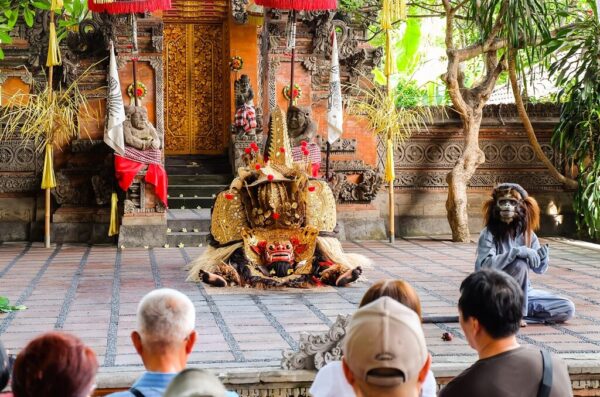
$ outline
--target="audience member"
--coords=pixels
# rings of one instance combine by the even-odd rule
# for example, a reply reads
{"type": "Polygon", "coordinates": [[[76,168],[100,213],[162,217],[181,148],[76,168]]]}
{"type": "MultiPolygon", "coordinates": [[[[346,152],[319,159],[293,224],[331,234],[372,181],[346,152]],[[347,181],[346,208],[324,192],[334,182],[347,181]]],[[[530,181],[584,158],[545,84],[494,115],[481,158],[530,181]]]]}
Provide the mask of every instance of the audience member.
{"type": "Polygon", "coordinates": [[[131,336],[132,343],[141,358],[146,370],[128,391],[113,393],[108,396],[115,397],[161,397],[176,374],[185,368],[189,356],[196,340],[195,321],[195,309],[193,304],[187,296],[174,289],[163,288],[154,290],[144,296],[139,303],[137,311],[137,325],[131,336]]]}
{"type": "Polygon", "coordinates": [[[342,364],[345,375],[358,397],[418,397],[430,368],[431,357],[428,352],[419,316],[413,311],[390,297],[382,297],[356,310],[350,322],[343,343],[344,354],[342,364]]]}
{"type": "Polygon", "coordinates": [[[94,351],[73,335],[55,332],[49,332],[34,339],[19,353],[15,361],[12,377],[12,391],[15,397],[83,397],[90,396],[95,387],[95,378],[98,367],[98,363],[94,351]]]}
{"type": "Polygon", "coordinates": [[[571,384],[566,365],[560,360],[536,348],[522,347],[517,343],[516,334],[520,327],[523,311],[523,293],[518,283],[506,273],[491,269],[484,269],[471,274],[462,283],[460,287],[461,294],[458,305],[460,325],[470,346],[478,352],[479,360],[456,377],[440,391],[439,397],[495,397],[518,396],[528,397],[537,396],[563,397],[572,396],[571,384]]]}
{"type": "MultiPolygon", "coordinates": [[[[364,295],[360,303],[359,307],[363,307],[381,297],[387,296],[401,303],[416,312],[420,319],[421,316],[421,307],[420,300],[416,292],[409,283],[402,280],[381,280],[371,286],[364,295]]],[[[319,370],[310,389],[310,393],[315,397],[354,397],[355,395],[352,387],[347,381],[344,375],[341,361],[335,361],[327,364],[319,370]]],[[[436,397],[436,381],[432,372],[428,371],[427,377],[423,386],[421,397],[436,397]]]]}
{"type": "Polygon", "coordinates": [[[9,381],[11,372],[11,358],[1,342],[0,343],[0,397],[7,397],[12,396],[12,394],[6,393],[2,393],[2,391],[7,385],[9,381]]]}
{"type": "Polygon", "coordinates": [[[194,368],[188,368],[179,373],[172,381],[165,392],[164,397],[226,397],[237,396],[237,393],[228,392],[218,378],[214,375],[206,370],[194,368]]]}

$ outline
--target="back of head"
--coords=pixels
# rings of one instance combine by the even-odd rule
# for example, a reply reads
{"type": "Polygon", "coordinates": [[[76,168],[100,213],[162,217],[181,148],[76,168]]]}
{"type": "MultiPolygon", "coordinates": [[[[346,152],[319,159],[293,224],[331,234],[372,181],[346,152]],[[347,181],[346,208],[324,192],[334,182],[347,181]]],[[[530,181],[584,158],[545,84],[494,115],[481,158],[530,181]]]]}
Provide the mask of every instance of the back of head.
{"type": "Polygon", "coordinates": [[[511,276],[503,272],[491,269],[483,269],[469,275],[462,283],[460,287],[461,294],[458,305],[464,319],[475,317],[491,337],[497,339],[516,334],[519,329],[522,316],[523,298],[521,288],[511,276]]]}
{"type": "Polygon", "coordinates": [[[226,389],[217,377],[206,370],[194,368],[189,368],[180,372],[171,382],[165,392],[164,397],[225,397],[227,393],[226,389]]]}
{"type": "Polygon", "coordinates": [[[382,297],[386,296],[395,300],[416,312],[419,317],[421,317],[421,307],[420,300],[416,292],[408,282],[401,280],[395,280],[389,279],[387,280],[381,280],[372,285],[365,293],[360,303],[359,307],[362,307],[382,297]]]}
{"type": "Polygon", "coordinates": [[[380,388],[395,388],[405,384],[416,385],[419,376],[429,357],[421,324],[420,319],[415,312],[390,297],[382,297],[358,309],[353,316],[350,322],[343,342],[344,360],[352,373],[355,379],[368,385],[380,388]]]}
{"type": "Polygon", "coordinates": [[[195,327],[195,309],[193,304],[189,298],[184,294],[176,290],[167,288],[160,288],[152,291],[144,296],[139,303],[137,313],[137,329],[141,336],[145,346],[154,345],[166,347],[170,346],[184,340],[195,327]]]}
{"type": "Polygon", "coordinates": [[[98,365],[95,353],[79,339],[72,335],[55,332],[51,332],[42,335],[31,341],[18,355],[14,365],[12,380],[12,389],[15,397],[32,397],[49,396],[72,397],[84,397],[91,394],[98,365]]]}
{"type": "Polygon", "coordinates": [[[0,391],[2,391],[8,383],[10,376],[10,371],[11,371],[10,367],[9,356],[2,343],[0,341],[0,391]]]}

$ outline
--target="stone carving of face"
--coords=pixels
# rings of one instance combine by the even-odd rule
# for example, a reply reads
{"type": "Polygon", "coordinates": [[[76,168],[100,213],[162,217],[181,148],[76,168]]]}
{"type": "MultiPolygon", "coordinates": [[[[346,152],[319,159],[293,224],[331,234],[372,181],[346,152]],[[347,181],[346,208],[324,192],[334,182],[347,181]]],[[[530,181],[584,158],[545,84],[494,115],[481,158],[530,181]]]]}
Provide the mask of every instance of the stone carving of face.
{"type": "Polygon", "coordinates": [[[145,124],[144,123],[145,119],[144,115],[141,112],[137,111],[133,113],[132,112],[131,117],[130,116],[132,126],[139,129],[144,128],[145,124]]]}
{"type": "Polygon", "coordinates": [[[498,198],[496,202],[497,210],[500,217],[501,221],[508,224],[512,222],[518,212],[519,202],[515,197],[508,193],[498,198]]]}
{"type": "Polygon", "coordinates": [[[289,129],[294,130],[299,130],[305,125],[307,120],[306,121],[307,116],[305,113],[300,110],[296,110],[294,111],[290,111],[290,115],[289,119],[288,124],[289,129]]]}

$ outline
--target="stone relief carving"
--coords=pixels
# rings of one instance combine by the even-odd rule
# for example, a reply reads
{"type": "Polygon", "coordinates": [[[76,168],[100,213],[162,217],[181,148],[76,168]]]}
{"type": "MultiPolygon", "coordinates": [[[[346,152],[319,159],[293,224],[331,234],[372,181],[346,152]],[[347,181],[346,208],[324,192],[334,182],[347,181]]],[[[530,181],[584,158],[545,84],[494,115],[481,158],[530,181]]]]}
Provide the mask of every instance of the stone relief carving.
{"type": "MultiPolygon", "coordinates": [[[[451,140],[447,140],[438,142],[432,141],[409,140],[397,149],[395,155],[396,165],[401,167],[406,166],[417,166],[434,165],[438,167],[442,167],[451,168],[462,154],[462,146],[456,142],[451,140]]],[[[518,167],[536,165],[538,161],[531,145],[526,142],[511,142],[507,143],[501,140],[480,140],[480,146],[486,156],[485,166],[518,167]]],[[[542,148],[551,161],[554,159],[554,150],[550,144],[542,143],[542,148]]]]}
{"type": "Polygon", "coordinates": [[[359,174],[358,181],[354,183],[347,180],[348,176],[342,173],[334,173],[332,180],[329,183],[332,189],[334,196],[339,203],[356,202],[366,203],[374,200],[382,184],[383,180],[382,176],[376,171],[373,169],[369,169],[359,174]]]}
{"type": "Polygon", "coordinates": [[[41,178],[33,176],[24,177],[23,176],[4,175],[0,177],[0,193],[27,192],[35,191],[40,189],[41,178]]]}
{"type": "MultiPolygon", "coordinates": [[[[553,189],[559,188],[563,186],[543,170],[539,172],[521,172],[513,171],[509,172],[502,170],[477,170],[476,174],[472,177],[468,187],[489,187],[504,182],[511,182],[518,183],[527,188],[535,188],[536,190],[553,189]]],[[[441,171],[420,170],[414,171],[402,170],[396,172],[396,178],[394,182],[394,186],[401,189],[428,188],[439,188],[443,189],[447,188],[446,176],[449,170],[441,171]]]]}
{"type": "Polygon", "coordinates": [[[327,332],[320,334],[314,334],[302,333],[300,336],[299,351],[284,351],[281,366],[282,369],[291,370],[306,369],[311,370],[320,369],[330,362],[341,360],[342,353],[341,344],[342,340],[346,333],[346,329],[351,318],[351,315],[338,315],[337,319],[327,332]]]}
{"type": "MultiPolygon", "coordinates": [[[[352,153],[356,152],[357,146],[357,140],[354,138],[346,139],[348,138],[339,138],[337,141],[330,145],[330,153],[352,153]]],[[[320,147],[322,152],[326,152],[327,148],[327,141],[318,134],[316,138],[317,143],[320,147]]]]}
{"type": "Polygon", "coordinates": [[[248,0],[231,0],[231,6],[232,16],[234,20],[237,24],[245,24],[248,20],[248,14],[246,8],[248,4],[248,0]]]}
{"type": "Polygon", "coordinates": [[[382,48],[360,47],[360,40],[365,27],[360,24],[350,23],[350,18],[342,12],[319,11],[321,12],[300,12],[300,18],[313,34],[312,49],[312,54],[302,60],[302,65],[310,72],[313,84],[322,86],[328,82],[330,65],[327,59],[331,51],[330,34],[333,29],[337,30],[338,50],[341,70],[349,75],[351,82],[355,82],[361,75],[366,75],[382,61],[383,53],[382,48]]]}

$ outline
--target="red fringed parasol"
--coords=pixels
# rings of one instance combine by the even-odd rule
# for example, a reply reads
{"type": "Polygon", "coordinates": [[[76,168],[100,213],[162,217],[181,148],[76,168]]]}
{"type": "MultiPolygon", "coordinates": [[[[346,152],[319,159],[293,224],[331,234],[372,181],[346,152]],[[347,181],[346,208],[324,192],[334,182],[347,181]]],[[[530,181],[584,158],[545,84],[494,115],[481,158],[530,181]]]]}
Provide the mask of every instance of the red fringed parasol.
{"type": "Polygon", "coordinates": [[[102,12],[106,12],[110,14],[127,14],[149,12],[160,10],[171,9],[171,0],[88,0],[88,6],[89,10],[100,13],[102,12]]]}
{"type": "Polygon", "coordinates": [[[306,10],[310,11],[315,10],[328,10],[337,8],[337,0],[256,0],[256,4],[261,5],[265,7],[276,9],[290,10],[301,11],[306,10]]]}

